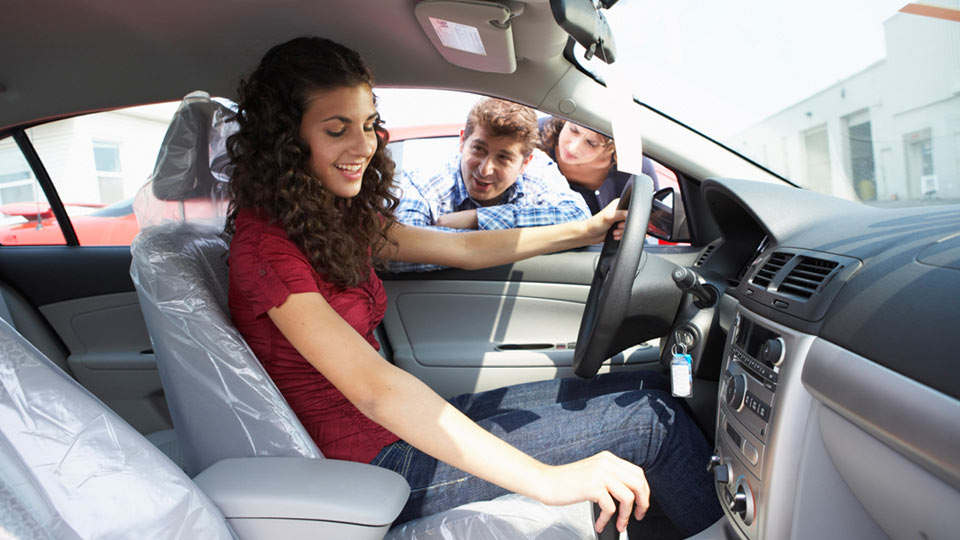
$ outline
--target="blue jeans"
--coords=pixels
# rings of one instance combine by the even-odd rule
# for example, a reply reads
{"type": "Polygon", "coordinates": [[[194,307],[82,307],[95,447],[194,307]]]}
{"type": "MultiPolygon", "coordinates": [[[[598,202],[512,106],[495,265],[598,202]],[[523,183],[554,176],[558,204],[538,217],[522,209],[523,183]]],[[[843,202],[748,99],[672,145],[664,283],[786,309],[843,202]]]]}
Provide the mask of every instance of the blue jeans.
{"type": "MultiPolygon", "coordinates": [[[[717,521],[722,513],[714,490],[712,476],[705,470],[711,451],[703,435],[677,399],[671,396],[668,380],[656,372],[636,371],[605,374],[588,380],[575,378],[533,382],[452,398],[450,402],[482,427],[544,463],[555,465],[573,462],[606,450],[643,468],[657,506],[681,535],[689,536],[717,521]]],[[[432,458],[402,441],[383,448],[371,463],[397,472],[406,478],[411,488],[410,498],[395,523],[401,523],[475,501],[492,499],[506,493],[504,489],[432,458]]]]}

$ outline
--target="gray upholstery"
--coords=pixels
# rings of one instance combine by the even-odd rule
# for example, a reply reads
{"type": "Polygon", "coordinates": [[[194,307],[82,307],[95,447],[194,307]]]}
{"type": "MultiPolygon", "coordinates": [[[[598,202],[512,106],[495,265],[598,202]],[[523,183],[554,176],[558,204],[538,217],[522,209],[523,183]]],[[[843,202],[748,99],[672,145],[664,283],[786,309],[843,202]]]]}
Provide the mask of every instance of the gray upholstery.
{"type": "Polygon", "coordinates": [[[4,318],[12,327],[65,372],[70,372],[67,361],[68,352],[56,335],[54,331],[32,303],[26,299],[12,287],[5,283],[0,283],[0,309],[5,314],[4,318]]]}
{"type": "Polygon", "coordinates": [[[5,484],[0,519],[36,538],[49,534],[57,538],[172,538],[184,537],[226,539],[233,537],[220,512],[183,472],[131,427],[45,357],[7,324],[0,320],[0,371],[3,375],[0,385],[0,473],[5,484]],[[15,521],[10,515],[27,510],[23,520],[15,521]]]}
{"type": "MultiPolygon", "coordinates": [[[[59,368],[69,374],[70,368],[67,361],[67,352],[53,330],[32,304],[6,283],[0,282],[0,317],[7,322],[22,336],[26,339],[59,368]]],[[[175,432],[172,428],[146,434],[146,438],[157,447],[180,468],[185,467],[175,432]]]]}
{"type": "Polygon", "coordinates": [[[184,223],[173,223],[146,228],[133,242],[131,274],[136,286],[166,395],[188,474],[195,475],[219,460],[232,457],[280,456],[285,457],[322,457],[319,451],[230,320],[227,308],[227,245],[214,231],[184,223]]]}

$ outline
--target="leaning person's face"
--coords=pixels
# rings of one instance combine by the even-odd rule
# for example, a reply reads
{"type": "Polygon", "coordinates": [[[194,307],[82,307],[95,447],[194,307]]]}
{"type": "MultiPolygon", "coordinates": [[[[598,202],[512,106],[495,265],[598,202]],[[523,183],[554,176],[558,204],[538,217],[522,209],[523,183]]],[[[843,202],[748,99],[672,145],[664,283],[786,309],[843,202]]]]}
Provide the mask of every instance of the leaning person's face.
{"type": "Polygon", "coordinates": [[[310,97],[300,123],[299,136],[310,149],[309,165],[312,173],[327,190],[340,197],[347,198],[356,196],[360,191],[364,172],[377,148],[377,141],[373,126],[377,116],[370,87],[365,85],[316,92],[310,97]]]}
{"type": "Polygon", "coordinates": [[[604,148],[605,139],[603,135],[567,121],[563,126],[558,137],[556,152],[557,161],[569,165],[575,165],[600,163],[609,164],[612,156],[612,148],[604,148]]]}
{"type": "Polygon", "coordinates": [[[462,132],[460,138],[461,172],[468,193],[480,206],[490,206],[498,204],[504,192],[513,185],[524,170],[532,157],[523,155],[523,143],[514,138],[507,136],[493,137],[481,126],[476,126],[470,136],[465,138],[462,132]]]}

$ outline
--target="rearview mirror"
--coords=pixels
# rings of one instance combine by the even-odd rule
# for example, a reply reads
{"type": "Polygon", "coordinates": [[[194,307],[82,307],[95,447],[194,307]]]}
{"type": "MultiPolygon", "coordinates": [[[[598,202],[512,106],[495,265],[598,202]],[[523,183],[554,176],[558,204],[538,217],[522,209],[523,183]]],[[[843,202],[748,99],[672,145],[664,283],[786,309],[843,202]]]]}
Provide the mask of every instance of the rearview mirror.
{"type": "MultiPolygon", "coordinates": [[[[612,64],[615,59],[616,53],[615,43],[612,32],[604,16],[595,6],[593,0],[550,0],[552,14],[557,24],[585,49],[585,57],[588,61],[595,55],[608,64],[612,64]]],[[[612,6],[615,1],[608,0],[605,5],[612,6]]]]}
{"type": "Polygon", "coordinates": [[[674,187],[667,187],[654,192],[651,208],[650,220],[648,224],[647,232],[652,236],[670,242],[676,242],[680,240],[680,232],[686,219],[682,204],[677,204],[678,194],[674,187]]]}

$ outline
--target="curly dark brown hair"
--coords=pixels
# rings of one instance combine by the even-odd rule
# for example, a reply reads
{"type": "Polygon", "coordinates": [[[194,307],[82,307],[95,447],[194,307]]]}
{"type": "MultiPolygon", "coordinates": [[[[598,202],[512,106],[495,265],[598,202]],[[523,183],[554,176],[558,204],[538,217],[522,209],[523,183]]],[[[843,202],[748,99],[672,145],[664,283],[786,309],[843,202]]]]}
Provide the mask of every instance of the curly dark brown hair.
{"type": "MultiPolygon", "coordinates": [[[[551,117],[545,122],[540,132],[540,138],[539,149],[551,156],[556,156],[555,152],[560,133],[567,120],[557,117],[551,117]]],[[[613,139],[600,134],[604,141],[604,149],[612,148],[610,170],[616,167],[616,151],[613,139]]]]}
{"type": "Polygon", "coordinates": [[[394,164],[386,149],[388,134],[378,119],[375,125],[377,148],[364,173],[359,194],[351,198],[341,198],[328,191],[310,171],[310,148],[299,138],[299,129],[309,98],[317,92],[362,85],[373,86],[373,76],[355,51],[329,40],[315,37],[301,37],[276,46],[269,50],[253,73],[239,84],[237,121],[240,129],[227,140],[228,153],[235,168],[229,186],[231,199],[225,232],[228,237],[234,233],[237,214],[242,209],[258,209],[282,227],[319,273],[340,287],[352,287],[367,280],[370,273],[371,253],[376,253],[389,242],[386,231],[397,222],[392,212],[399,201],[392,193],[394,164]]]}

